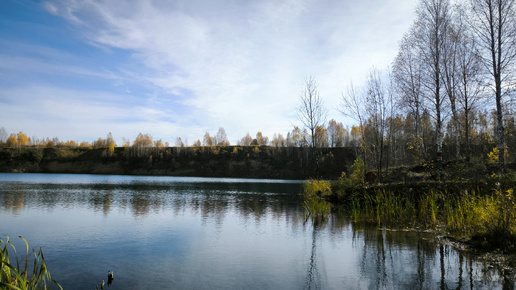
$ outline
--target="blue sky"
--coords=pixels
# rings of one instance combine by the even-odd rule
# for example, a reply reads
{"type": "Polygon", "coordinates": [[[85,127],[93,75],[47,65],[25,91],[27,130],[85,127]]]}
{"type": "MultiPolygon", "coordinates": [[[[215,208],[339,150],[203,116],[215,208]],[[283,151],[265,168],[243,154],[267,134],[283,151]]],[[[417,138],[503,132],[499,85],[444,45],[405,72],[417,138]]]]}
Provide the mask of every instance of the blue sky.
{"type": "Polygon", "coordinates": [[[104,0],[52,0],[48,1],[2,0],[0,4],[0,125],[10,133],[22,131],[38,138],[57,137],[61,140],[92,141],[109,133],[120,143],[123,138],[133,140],[141,131],[171,144],[179,137],[191,144],[208,132],[215,134],[219,127],[224,127],[233,145],[248,132],[253,136],[259,131],[271,138],[274,133],[287,134],[298,121],[296,111],[304,81],[309,76],[314,76],[331,118],[347,123],[337,110],[341,95],[350,81],[360,86],[372,66],[385,70],[397,54],[398,42],[414,20],[416,0],[365,0],[361,1],[299,0],[292,1],[264,0],[177,0],[104,0]]]}

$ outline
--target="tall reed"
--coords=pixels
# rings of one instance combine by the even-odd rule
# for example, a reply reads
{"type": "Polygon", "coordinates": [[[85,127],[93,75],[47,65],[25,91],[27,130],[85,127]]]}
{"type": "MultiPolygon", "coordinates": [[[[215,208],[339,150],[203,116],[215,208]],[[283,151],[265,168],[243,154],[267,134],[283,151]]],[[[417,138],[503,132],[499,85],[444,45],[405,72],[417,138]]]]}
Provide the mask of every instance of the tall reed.
{"type": "Polygon", "coordinates": [[[8,236],[4,242],[1,238],[0,241],[0,269],[1,273],[0,278],[0,286],[4,289],[17,289],[21,290],[38,289],[51,289],[50,285],[47,285],[47,282],[51,282],[62,290],[62,287],[52,278],[48,269],[41,249],[37,252],[33,249],[34,260],[31,262],[31,266],[29,266],[29,247],[28,243],[22,236],[18,237],[23,240],[26,246],[26,255],[24,263],[20,264],[18,257],[16,257],[16,266],[13,265],[12,258],[9,254],[9,247],[11,247],[16,254],[16,250],[8,236]]]}
{"type": "Polygon", "coordinates": [[[400,226],[404,227],[429,228],[450,233],[459,236],[488,236],[494,239],[505,239],[516,240],[516,201],[513,196],[513,189],[504,191],[497,189],[492,193],[479,193],[473,190],[454,193],[443,192],[432,189],[425,193],[421,193],[418,198],[409,199],[402,193],[377,189],[364,198],[353,198],[348,207],[352,218],[354,222],[371,223],[380,226],[395,227],[400,226]]]}

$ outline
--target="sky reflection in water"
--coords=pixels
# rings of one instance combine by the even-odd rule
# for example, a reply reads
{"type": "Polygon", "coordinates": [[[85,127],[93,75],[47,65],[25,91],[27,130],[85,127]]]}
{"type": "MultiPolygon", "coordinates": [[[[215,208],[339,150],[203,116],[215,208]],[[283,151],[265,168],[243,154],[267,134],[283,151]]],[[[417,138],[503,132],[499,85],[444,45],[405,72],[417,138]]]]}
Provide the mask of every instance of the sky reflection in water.
{"type": "MultiPolygon", "coordinates": [[[[449,288],[466,289],[484,287],[501,287],[504,281],[495,269],[488,269],[481,263],[449,247],[436,244],[428,237],[415,233],[382,231],[353,227],[346,218],[334,216],[324,223],[305,223],[305,214],[300,204],[300,183],[295,181],[116,176],[86,175],[0,174],[0,236],[24,236],[34,248],[42,247],[53,276],[67,289],[92,289],[106,279],[108,270],[115,271],[115,281],[110,289],[304,289],[449,288]]],[[[513,281],[505,281],[506,286],[514,286],[513,281]]],[[[18,248],[23,249],[17,240],[18,248]]]]}

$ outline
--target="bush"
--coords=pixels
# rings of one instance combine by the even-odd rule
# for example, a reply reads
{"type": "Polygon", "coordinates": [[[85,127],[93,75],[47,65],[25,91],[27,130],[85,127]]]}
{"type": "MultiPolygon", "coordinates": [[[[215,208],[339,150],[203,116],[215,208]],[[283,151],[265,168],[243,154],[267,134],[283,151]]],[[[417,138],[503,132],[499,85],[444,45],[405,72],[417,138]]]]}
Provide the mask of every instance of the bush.
{"type": "Polygon", "coordinates": [[[351,167],[351,171],[350,178],[356,186],[363,186],[365,183],[365,165],[363,160],[359,157],[357,157],[351,167]]]}
{"type": "Polygon", "coordinates": [[[309,217],[316,218],[324,218],[329,215],[332,207],[331,203],[324,199],[332,196],[331,183],[327,181],[317,180],[307,180],[303,186],[304,190],[304,207],[307,212],[306,216],[307,220],[309,217]]]}
{"type": "Polygon", "coordinates": [[[317,180],[313,180],[313,179],[305,182],[303,186],[305,195],[305,197],[311,197],[315,196],[324,197],[332,196],[331,183],[327,181],[317,180]]]}

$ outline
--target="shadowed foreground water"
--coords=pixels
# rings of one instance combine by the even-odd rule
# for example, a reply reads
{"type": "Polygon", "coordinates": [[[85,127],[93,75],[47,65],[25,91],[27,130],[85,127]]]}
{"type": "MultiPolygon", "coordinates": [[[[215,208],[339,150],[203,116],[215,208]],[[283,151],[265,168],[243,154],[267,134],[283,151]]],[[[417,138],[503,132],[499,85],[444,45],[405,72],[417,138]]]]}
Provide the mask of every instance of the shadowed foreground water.
{"type": "Polygon", "coordinates": [[[301,185],[300,181],[232,179],[85,175],[38,174],[0,174],[0,237],[10,236],[19,250],[24,245],[14,237],[21,235],[27,239],[33,248],[42,247],[48,265],[54,278],[66,289],[95,289],[95,285],[107,279],[108,270],[114,271],[115,280],[109,289],[412,289],[443,289],[514,288],[514,281],[500,274],[500,270],[488,266],[474,257],[437,243],[429,236],[412,232],[385,231],[355,227],[344,217],[333,216],[324,223],[305,222],[305,213],[301,205],[301,185]]]}

